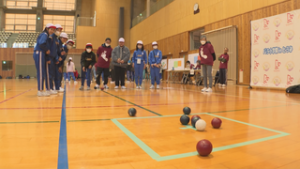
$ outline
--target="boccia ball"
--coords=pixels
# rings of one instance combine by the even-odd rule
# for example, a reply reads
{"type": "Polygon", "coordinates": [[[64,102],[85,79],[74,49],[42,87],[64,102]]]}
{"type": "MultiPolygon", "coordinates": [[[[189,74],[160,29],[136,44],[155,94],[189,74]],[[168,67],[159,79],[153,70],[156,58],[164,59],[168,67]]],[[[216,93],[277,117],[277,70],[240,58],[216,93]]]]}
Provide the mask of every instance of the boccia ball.
{"type": "Polygon", "coordinates": [[[192,117],[191,123],[194,128],[195,128],[195,126],[196,122],[201,118],[197,117],[194,117],[193,119],[192,117]]]}
{"type": "Polygon", "coordinates": [[[136,114],[136,109],[134,108],[130,108],[128,111],[129,116],[135,116],[136,114]]]}
{"type": "Polygon", "coordinates": [[[191,109],[188,107],[184,107],[183,111],[185,115],[189,115],[191,113],[191,109]]]}
{"type": "Polygon", "coordinates": [[[189,123],[190,119],[187,115],[182,115],[180,119],[181,124],[183,125],[187,125],[189,123]]]}
{"type": "Polygon", "coordinates": [[[222,121],[220,118],[214,118],[211,122],[211,123],[214,129],[215,128],[217,129],[221,127],[222,121]]]}
{"type": "Polygon", "coordinates": [[[204,120],[200,119],[196,121],[195,127],[198,131],[202,131],[205,130],[206,126],[206,122],[204,120]]]}
{"type": "Polygon", "coordinates": [[[101,87],[102,92],[104,89],[104,87],[101,87]]]}
{"type": "Polygon", "coordinates": [[[208,156],[212,151],[213,147],[210,141],[209,141],[205,139],[203,140],[201,140],[197,143],[196,148],[200,156],[208,156]]]}
{"type": "Polygon", "coordinates": [[[194,117],[198,117],[200,119],[202,118],[198,115],[194,115],[190,118],[193,119],[194,117]]]}

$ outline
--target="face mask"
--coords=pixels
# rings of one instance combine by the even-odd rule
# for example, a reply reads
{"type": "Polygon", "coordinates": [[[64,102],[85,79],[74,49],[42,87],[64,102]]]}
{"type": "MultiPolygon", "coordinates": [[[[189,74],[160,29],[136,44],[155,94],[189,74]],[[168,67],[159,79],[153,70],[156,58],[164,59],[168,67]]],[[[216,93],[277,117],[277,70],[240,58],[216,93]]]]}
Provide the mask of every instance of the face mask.
{"type": "Polygon", "coordinates": [[[105,43],[106,47],[110,46],[110,44],[105,43]]]}
{"type": "Polygon", "coordinates": [[[138,45],[138,49],[142,49],[142,45],[138,45]]]}
{"type": "Polygon", "coordinates": [[[86,49],[86,50],[89,54],[92,50],[90,49],[86,49]]]}
{"type": "Polygon", "coordinates": [[[158,46],[153,46],[153,49],[158,49],[158,46]]]}
{"type": "Polygon", "coordinates": [[[203,45],[207,42],[204,40],[202,40],[201,43],[203,45]]]}
{"type": "Polygon", "coordinates": [[[55,33],[56,36],[60,36],[61,32],[57,31],[55,33]]]}
{"type": "Polygon", "coordinates": [[[71,45],[67,45],[67,49],[72,49],[72,46],[71,45]]]}

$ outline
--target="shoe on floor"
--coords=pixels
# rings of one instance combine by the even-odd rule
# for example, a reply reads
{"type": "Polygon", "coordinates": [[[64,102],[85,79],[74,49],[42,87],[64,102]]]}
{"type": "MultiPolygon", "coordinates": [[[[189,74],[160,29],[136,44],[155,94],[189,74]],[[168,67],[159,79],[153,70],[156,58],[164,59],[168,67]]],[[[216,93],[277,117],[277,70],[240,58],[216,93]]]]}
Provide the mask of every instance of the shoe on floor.
{"type": "Polygon", "coordinates": [[[202,89],[201,92],[206,92],[207,88],[206,87],[202,89]]]}
{"type": "Polygon", "coordinates": [[[84,90],[84,87],[82,86],[78,89],[80,90],[84,90]]]}
{"type": "Polygon", "coordinates": [[[57,94],[58,92],[55,90],[50,90],[50,94],[53,95],[57,94]]]}
{"type": "Polygon", "coordinates": [[[114,90],[115,89],[118,89],[119,87],[120,86],[115,86],[114,90]]]}
{"type": "Polygon", "coordinates": [[[226,84],[223,84],[222,87],[226,87],[226,84]]]}
{"type": "Polygon", "coordinates": [[[90,90],[90,87],[87,87],[87,90],[90,90]]]}
{"type": "Polygon", "coordinates": [[[37,96],[40,97],[44,97],[51,96],[47,93],[49,92],[44,91],[46,92],[42,91],[38,91],[37,96]]]}
{"type": "Polygon", "coordinates": [[[158,89],[160,89],[160,86],[158,85],[155,87],[158,89]]]}
{"type": "Polygon", "coordinates": [[[126,87],[124,86],[122,86],[121,89],[126,89],[126,87]]]}
{"type": "Polygon", "coordinates": [[[139,86],[136,86],[136,89],[139,89],[139,86]]]}
{"type": "Polygon", "coordinates": [[[60,90],[59,88],[58,92],[63,93],[64,92],[64,88],[60,87],[60,90]]]}
{"type": "Polygon", "coordinates": [[[205,91],[208,92],[212,92],[212,88],[209,88],[205,91]]]}
{"type": "Polygon", "coordinates": [[[104,89],[108,89],[110,88],[106,85],[104,85],[104,89]]]}
{"type": "Polygon", "coordinates": [[[155,88],[154,85],[151,85],[150,89],[154,89],[155,88]]]}

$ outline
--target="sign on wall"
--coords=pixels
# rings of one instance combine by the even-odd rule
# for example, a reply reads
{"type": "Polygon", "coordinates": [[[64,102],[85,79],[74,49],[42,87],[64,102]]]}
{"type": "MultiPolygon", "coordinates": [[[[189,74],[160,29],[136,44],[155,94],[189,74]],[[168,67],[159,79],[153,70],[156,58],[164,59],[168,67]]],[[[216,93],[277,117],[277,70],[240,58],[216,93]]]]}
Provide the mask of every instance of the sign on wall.
{"type": "Polygon", "coordinates": [[[283,88],[286,88],[292,85],[300,84],[300,14],[300,10],[296,10],[290,12],[262,19],[253,21],[251,23],[251,86],[283,88]]]}
{"type": "Polygon", "coordinates": [[[185,62],[184,63],[184,58],[179,58],[175,59],[168,59],[168,70],[174,70],[172,69],[177,70],[184,70],[185,62]]]}

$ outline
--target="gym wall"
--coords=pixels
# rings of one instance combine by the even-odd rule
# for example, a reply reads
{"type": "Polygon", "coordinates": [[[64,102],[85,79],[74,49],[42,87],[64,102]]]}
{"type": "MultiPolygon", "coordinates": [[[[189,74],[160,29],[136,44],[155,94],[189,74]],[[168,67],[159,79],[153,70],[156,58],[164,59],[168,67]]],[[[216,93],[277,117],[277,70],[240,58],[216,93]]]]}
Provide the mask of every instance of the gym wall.
{"type": "Polygon", "coordinates": [[[89,12],[86,12],[86,10],[90,11],[95,10],[97,15],[96,23],[96,27],[86,26],[78,26],[76,32],[76,46],[79,50],[85,48],[86,43],[92,43],[94,49],[98,49],[99,46],[104,43],[106,37],[110,37],[112,40],[112,47],[118,46],[119,32],[119,21],[120,7],[124,7],[124,18],[125,26],[124,24],[125,29],[124,31],[125,45],[129,47],[130,37],[129,35],[130,31],[130,10],[131,0],[91,0],[89,1],[94,2],[93,7],[86,7],[82,6],[82,13],[88,15],[89,12]]]}
{"type": "Polygon", "coordinates": [[[151,45],[152,41],[158,41],[160,50],[162,49],[163,54],[170,58],[186,57],[190,53],[194,53],[197,51],[189,51],[189,32],[196,29],[204,28],[205,32],[233,25],[237,26],[238,38],[238,84],[250,85],[250,54],[251,42],[250,21],[286,12],[300,8],[300,0],[242,0],[211,0],[203,4],[201,0],[176,0],[131,29],[130,34],[131,44],[130,49],[133,50],[138,40],[143,40],[147,47],[151,49],[151,45]],[[196,2],[199,3],[201,13],[194,15],[193,11],[193,6],[196,2]],[[239,79],[240,78],[239,74],[242,69],[243,75],[243,79],[239,79]]]}

